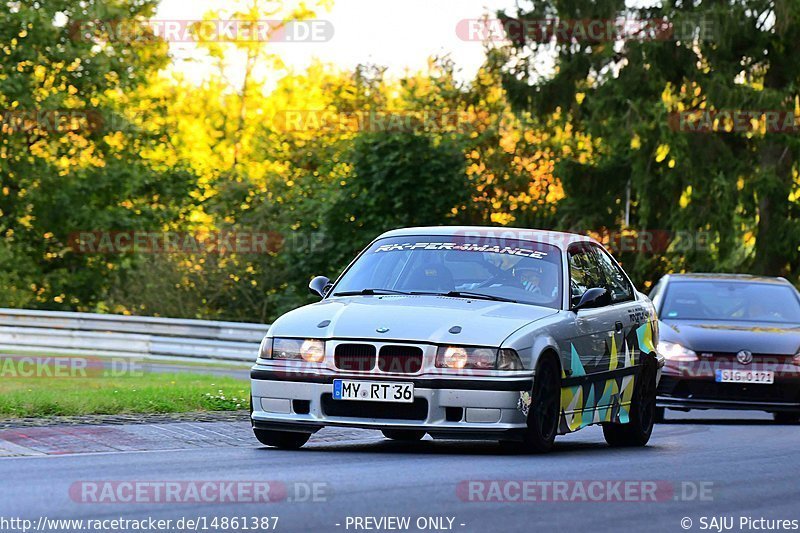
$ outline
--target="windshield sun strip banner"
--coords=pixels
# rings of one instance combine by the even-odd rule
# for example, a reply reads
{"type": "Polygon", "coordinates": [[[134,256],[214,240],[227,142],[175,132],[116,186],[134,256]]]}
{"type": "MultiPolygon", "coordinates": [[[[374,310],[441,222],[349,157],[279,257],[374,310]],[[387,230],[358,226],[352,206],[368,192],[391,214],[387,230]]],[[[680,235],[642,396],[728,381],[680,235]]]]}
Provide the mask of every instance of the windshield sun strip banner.
{"type": "Polygon", "coordinates": [[[463,243],[449,242],[407,242],[405,243],[385,244],[377,247],[372,253],[417,250],[431,250],[435,251],[446,250],[486,253],[494,253],[541,259],[548,256],[548,252],[526,248],[486,244],[463,243]]]}

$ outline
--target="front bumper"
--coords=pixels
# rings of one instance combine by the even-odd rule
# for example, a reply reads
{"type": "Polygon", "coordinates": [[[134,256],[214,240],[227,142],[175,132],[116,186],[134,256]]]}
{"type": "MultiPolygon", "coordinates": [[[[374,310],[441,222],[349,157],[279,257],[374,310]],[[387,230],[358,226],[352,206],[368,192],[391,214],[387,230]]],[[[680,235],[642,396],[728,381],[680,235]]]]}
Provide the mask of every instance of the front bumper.
{"type": "Polygon", "coordinates": [[[435,438],[512,438],[526,427],[526,418],[520,408],[521,393],[532,390],[532,375],[508,377],[391,376],[368,374],[327,373],[287,374],[279,369],[256,365],[251,369],[252,421],[254,428],[313,433],[326,426],[335,426],[374,429],[405,429],[424,430],[435,438]],[[414,403],[369,402],[332,399],[333,379],[343,379],[414,383],[414,403]]]}
{"type": "Polygon", "coordinates": [[[657,390],[657,406],[676,409],[707,409],[760,410],[770,412],[800,412],[800,367],[780,361],[770,362],[757,362],[750,366],[743,366],[731,361],[721,360],[701,360],[696,362],[682,363],[667,363],[657,390]],[[773,384],[755,384],[721,383],[715,381],[716,369],[767,370],[774,372],[775,380],[773,384]]]}

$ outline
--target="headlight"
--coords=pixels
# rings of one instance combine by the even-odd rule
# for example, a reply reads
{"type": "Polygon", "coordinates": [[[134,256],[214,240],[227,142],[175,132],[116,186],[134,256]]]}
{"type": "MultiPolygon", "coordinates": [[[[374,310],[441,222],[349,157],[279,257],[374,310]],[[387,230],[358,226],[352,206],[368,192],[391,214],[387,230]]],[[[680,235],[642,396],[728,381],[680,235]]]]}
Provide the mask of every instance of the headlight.
{"type": "Polygon", "coordinates": [[[498,354],[497,367],[498,370],[521,370],[524,368],[516,351],[512,349],[507,348],[499,350],[498,354]]]}
{"type": "Polygon", "coordinates": [[[301,339],[273,338],[270,353],[272,360],[302,360],[308,362],[318,363],[324,361],[325,351],[325,341],[314,339],[301,339]]]}
{"type": "Polygon", "coordinates": [[[664,356],[667,361],[687,362],[698,361],[698,356],[695,352],[679,344],[665,341],[659,341],[657,349],[658,353],[664,356]]]}
{"type": "Polygon", "coordinates": [[[265,336],[261,341],[258,353],[258,359],[270,359],[272,352],[272,337],[265,336]]]}
{"type": "Polygon", "coordinates": [[[512,349],[475,348],[456,346],[443,346],[438,348],[435,363],[437,368],[463,369],[504,370],[522,370],[522,365],[516,352],[512,349]]]}

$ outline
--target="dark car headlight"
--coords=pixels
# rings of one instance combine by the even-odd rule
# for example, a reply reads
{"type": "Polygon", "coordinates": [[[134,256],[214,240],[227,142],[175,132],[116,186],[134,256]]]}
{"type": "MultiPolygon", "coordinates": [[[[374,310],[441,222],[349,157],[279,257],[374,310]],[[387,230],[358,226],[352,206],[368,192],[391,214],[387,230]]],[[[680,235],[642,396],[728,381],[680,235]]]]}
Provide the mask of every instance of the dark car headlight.
{"type": "Polygon", "coordinates": [[[259,359],[303,361],[317,363],[324,361],[325,353],[325,341],[317,339],[308,339],[278,338],[265,337],[261,344],[259,351],[259,359]]]}
{"type": "Polygon", "coordinates": [[[685,347],[680,344],[661,340],[658,344],[657,352],[664,357],[667,361],[682,362],[691,362],[699,360],[696,352],[685,347]]]}
{"type": "Polygon", "coordinates": [[[435,366],[439,368],[446,368],[458,370],[465,369],[488,370],[521,370],[523,367],[516,351],[508,348],[501,349],[458,346],[440,346],[437,350],[435,366]]]}

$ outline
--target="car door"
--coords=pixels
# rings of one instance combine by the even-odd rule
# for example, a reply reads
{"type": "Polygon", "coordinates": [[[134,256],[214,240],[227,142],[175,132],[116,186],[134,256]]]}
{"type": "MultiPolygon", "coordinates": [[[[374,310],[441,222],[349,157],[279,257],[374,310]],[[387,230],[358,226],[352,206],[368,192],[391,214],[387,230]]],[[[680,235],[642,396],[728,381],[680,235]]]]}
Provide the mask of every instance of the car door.
{"type": "Polygon", "coordinates": [[[649,309],[637,298],[635,290],[627,276],[618,264],[605,249],[593,243],[594,251],[598,266],[604,278],[603,285],[610,295],[610,303],[603,309],[614,328],[609,333],[609,343],[605,356],[600,360],[596,369],[599,379],[596,384],[598,418],[602,421],[627,422],[630,403],[632,399],[637,368],[641,360],[641,344],[653,341],[646,339],[649,315],[649,309]]]}
{"type": "MultiPolygon", "coordinates": [[[[608,416],[607,412],[598,413],[598,401],[602,399],[609,406],[612,402],[612,398],[603,398],[603,383],[597,384],[605,378],[598,373],[607,371],[608,367],[605,363],[609,355],[609,339],[612,335],[617,315],[604,307],[575,310],[572,331],[566,336],[562,350],[567,355],[562,378],[562,385],[560,430],[563,434],[599,421],[599,415],[608,416]]],[[[576,243],[569,247],[567,253],[570,293],[570,309],[577,304],[584,292],[591,288],[600,287],[605,289],[605,278],[593,247],[587,243],[576,243]]]]}
{"type": "MultiPolygon", "coordinates": [[[[605,307],[582,309],[576,312],[574,333],[569,340],[568,352],[571,356],[569,372],[564,372],[569,376],[578,376],[589,375],[608,368],[605,360],[608,356],[609,338],[613,332],[618,314],[605,307]]],[[[586,243],[578,243],[571,246],[568,251],[570,283],[570,305],[574,306],[588,289],[597,287],[606,288],[607,284],[594,247],[586,243]]]]}
{"type": "Polygon", "coordinates": [[[634,366],[637,360],[638,348],[637,328],[641,325],[644,319],[642,315],[643,306],[636,298],[633,286],[622,269],[605,249],[597,245],[593,245],[598,264],[604,279],[603,286],[609,292],[611,301],[605,309],[614,325],[612,332],[608,358],[600,363],[605,365],[609,371],[634,366]]]}

